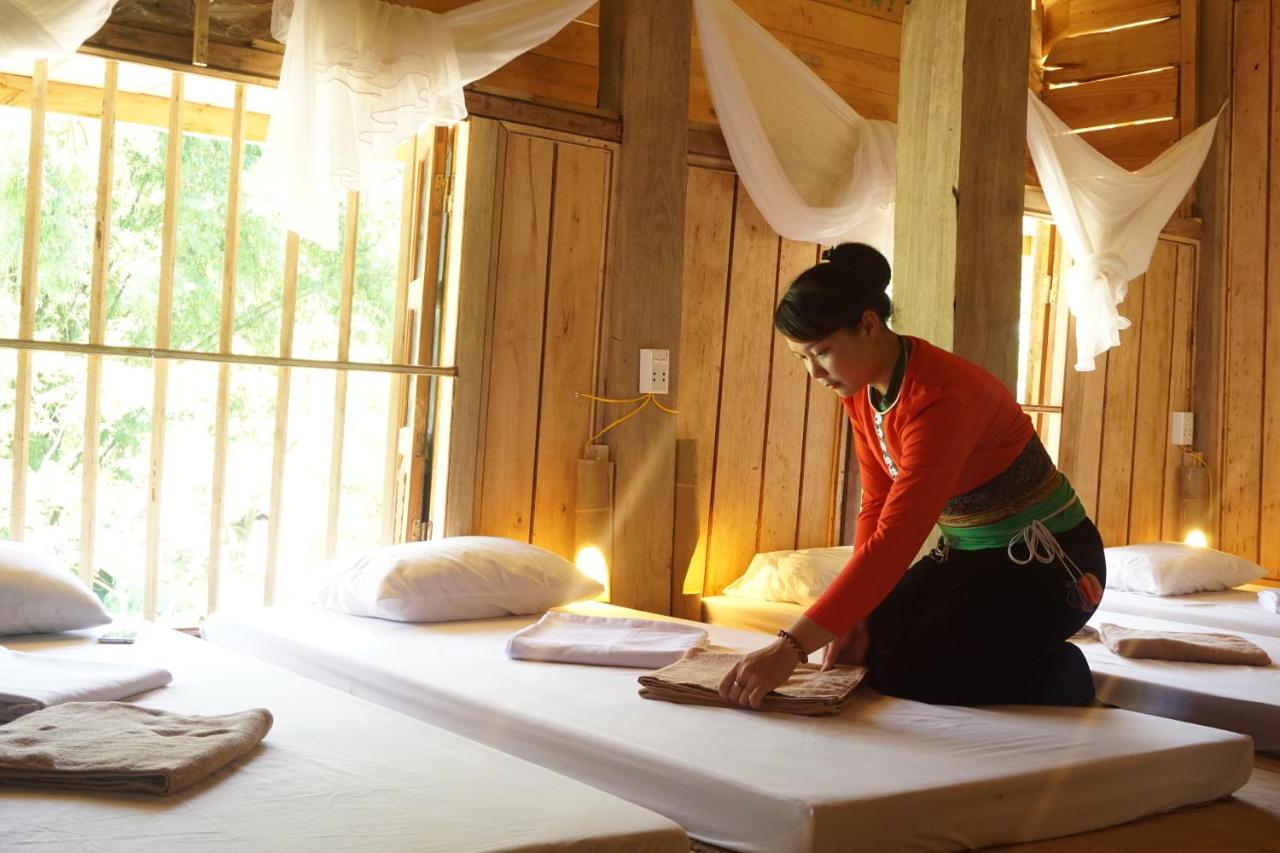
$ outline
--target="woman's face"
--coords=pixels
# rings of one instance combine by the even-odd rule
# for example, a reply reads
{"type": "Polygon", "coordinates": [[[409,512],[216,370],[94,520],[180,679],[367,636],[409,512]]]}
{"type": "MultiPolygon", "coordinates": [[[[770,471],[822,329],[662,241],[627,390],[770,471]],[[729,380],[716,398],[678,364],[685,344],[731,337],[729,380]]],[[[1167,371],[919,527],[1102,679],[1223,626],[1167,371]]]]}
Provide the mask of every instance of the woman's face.
{"type": "Polygon", "coordinates": [[[808,342],[797,341],[784,337],[791,352],[804,363],[811,378],[833,391],[842,398],[853,396],[874,380],[879,369],[875,339],[883,327],[871,311],[862,321],[855,329],[841,329],[818,341],[808,342]]]}

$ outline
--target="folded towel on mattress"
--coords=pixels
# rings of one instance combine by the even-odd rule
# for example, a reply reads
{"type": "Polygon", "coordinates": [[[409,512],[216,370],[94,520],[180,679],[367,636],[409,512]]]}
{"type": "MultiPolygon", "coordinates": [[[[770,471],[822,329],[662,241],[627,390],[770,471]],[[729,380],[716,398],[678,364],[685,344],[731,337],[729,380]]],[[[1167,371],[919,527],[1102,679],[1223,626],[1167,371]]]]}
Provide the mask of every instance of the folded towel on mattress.
{"type": "Polygon", "coordinates": [[[119,792],[136,792],[167,795],[182,790],[249,752],[261,741],[272,725],[272,715],[263,708],[222,716],[192,716],[116,702],[72,702],[37,711],[0,727],[0,788],[6,785],[119,792]]]}
{"type": "Polygon", "coordinates": [[[166,685],[172,680],[171,674],[161,667],[115,664],[45,655],[15,652],[0,647],[0,724],[45,707],[73,701],[106,701],[120,699],[166,685]]]}
{"type": "MultiPolygon", "coordinates": [[[[720,699],[719,686],[724,677],[743,657],[739,654],[693,648],[683,659],[660,670],[640,677],[640,695],[645,698],[689,704],[737,707],[720,699]]],[[[837,715],[851,703],[855,690],[866,674],[866,668],[841,666],[824,672],[815,664],[801,663],[786,682],[764,697],[761,710],[813,716],[837,715]]]]}
{"type": "Polygon", "coordinates": [[[1280,614],[1280,590],[1272,589],[1266,589],[1258,592],[1258,605],[1269,612],[1280,614]]]}
{"type": "Polygon", "coordinates": [[[553,611],[547,613],[536,623],[509,636],[506,647],[507,656],[518,659],[654,669],[678,661],[690,648],[707,646],[708,636],[705,630],[684,623],[628,618],[591,616],[553,611]]]}
{"type": "Polygon", "coordinates": [[[1266,651],[1249,641],[1234,635],[1210,633],[1194,633],[1138,630],[1110,624],[1101,624],[1100,629],[1101,639],[1107,648],[1119,655],[1131,658],[1145,658],[1191,662],[1268,666],[1271,661],[1266,651]]]}

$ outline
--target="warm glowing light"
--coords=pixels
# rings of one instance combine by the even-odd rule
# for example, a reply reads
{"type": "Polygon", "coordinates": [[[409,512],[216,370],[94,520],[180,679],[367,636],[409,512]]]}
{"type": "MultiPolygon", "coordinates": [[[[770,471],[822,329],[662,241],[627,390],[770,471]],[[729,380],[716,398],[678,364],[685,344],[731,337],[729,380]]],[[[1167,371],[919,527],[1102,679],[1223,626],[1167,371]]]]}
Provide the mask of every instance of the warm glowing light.
{"type": "Polygon", "coordinates": [[[1185,538],[1185,544],[1195,547],[1203,548],[1208,546],[1208,540],[1206,535],[1202,530],[1194,529],[1189,532],[1185,538]]]}
{"type": "Polygon", "coordinates": [[[608,584],[608,568],[606,559],[600,549],[595,546],[584,546],[578,551],[574,562],[578,569],[584,574],[607,588],[608,584]]]}

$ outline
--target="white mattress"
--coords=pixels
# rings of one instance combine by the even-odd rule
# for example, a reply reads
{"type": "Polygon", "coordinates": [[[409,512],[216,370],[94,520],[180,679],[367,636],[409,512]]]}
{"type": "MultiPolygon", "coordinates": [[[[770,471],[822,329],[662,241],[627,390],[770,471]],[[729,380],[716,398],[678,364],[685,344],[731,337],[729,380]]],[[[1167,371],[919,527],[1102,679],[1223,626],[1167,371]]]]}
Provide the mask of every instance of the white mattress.
{"type": "MultiPolygon", "coordinates": [[[[564,773],[670,817],[699,839],[740,851],[949,850],[1072,834],[1227,795],[1251,776],[1252,744],[1243,736],[1118,710],[1044,708],[976,709],[930,706],[865,692],[838,718],[810,719],[718,708],[682,706],[638,698],[635,670],[510,660],[502,654],[506,635],[534,621],[534,617],[419,625],[351,617],[311,607],[216,614],[205,621],[205,636],[564,773]]],[[[711,627],[712,643],[745,650],[769,641],[758,634],[711,627]]],[[[574,610],[632,615],[636,612],[596,605],[574,610]]]]}
{"type": "Polygon", "coordinates": [[[191,713],[223,713],[261,706],[270,709],[276,722],[261,747],[245,759],[172,798],[0,789],[0,848],[7,851],[171,853],[197,851],[483,851],[584,850],[688,852],[687,836],[673,823],[641,808],[505,754],[202,641],[148,625],[134,646],[104,646],[92,642],[93,631],[53,638],[2,638],[5,646],[19,650],[113,661],[156,663],[172,670],[172,685],[139,696],[138,704],[191,713]]]}
{"type": "MultiPolygon", "coordinates": [[[[1280,639],[1230,630],[1265,649],[1274,662],[1268,667],[1257,667],[1124,658],[1110,651],[1099,641],[1077,641],[1089,661],[1100,701],[1123,708],[1251,735],[1258,750],[1280,750],[1280,639]]],[[[1184,632],[1225,632],[1224,628],[1100,611],[1089,621],[1093,627],[1106,622],[1145,630],[1184,632]]]]}
{"type": "Polygon", "coordinates": [[[702,597],[701,602],[703,620],[711,624],[731,628],[768,633],[774,636],[779,629],[789,628],[804,611],[802,606],[794,603],[768,601],[721,595],[702,597]]]}
{"type": "Polygon", "coordinates": [[[1099,610],[1104,613],[1120,613],[1186,623],[1212,628],[1280,638],[1280,614],[1266,611],[1257,603],[1257,591],[1263,587],[1249,586],[1244,588],[1176,596],[1152,596],[1107,589],[1099,610]]]}
{"type": "MultiPolygon", "coordinates": [[[[1267,668],[1127,659],[1116,655],[1096,641],[1079,642],[1092,670],[1099,699],[1120,708],[1210,726],[1249,735],[1259,750],[1280,750],[1280,646],[1280,638],[1253,634],[1228,626],[1171,621],[1131,615],[1103,607],[1090,622],[1094,625],[1104,622],[1151,630],[1206,632],[1230,631],[1245,637],[1267,650],[1275,663],[1267,668]]],[[[709,623],[772,633],[791,624],[804,610],[800,605],[727,596],[703,597],[703,616],[709,623]]],[[[1232,605],[1232,597],[1222,593],[1209,593],[1217,602],[1200,608],[1186,607],[1173,611],[1184,618],[1232,605]]],[[[1108,590],[1104,604],[1126,595],[1108,590]]],[[[1269,615],[1253,604],[1262,616],[1269,615]]]]}

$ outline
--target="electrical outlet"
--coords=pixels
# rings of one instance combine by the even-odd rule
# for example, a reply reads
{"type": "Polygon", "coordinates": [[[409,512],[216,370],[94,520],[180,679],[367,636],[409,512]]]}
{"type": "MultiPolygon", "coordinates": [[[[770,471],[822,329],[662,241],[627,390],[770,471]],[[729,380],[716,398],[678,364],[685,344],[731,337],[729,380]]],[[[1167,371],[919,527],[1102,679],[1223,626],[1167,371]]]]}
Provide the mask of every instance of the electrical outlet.
{"type": "Polygon", "coordinates": [[[1194,415],[1190,412],[1173,411],[1171,415],[1170,432],[1170,444],[1180,446],[1190,446],[1194,440],[1194,415]]]}
{"type": "Polygon", "coordinates": [[[669,390],[670,355],[669,350],[661,349],[640,349],[640,358],[639,393],[668,394],[669,390]]]}

